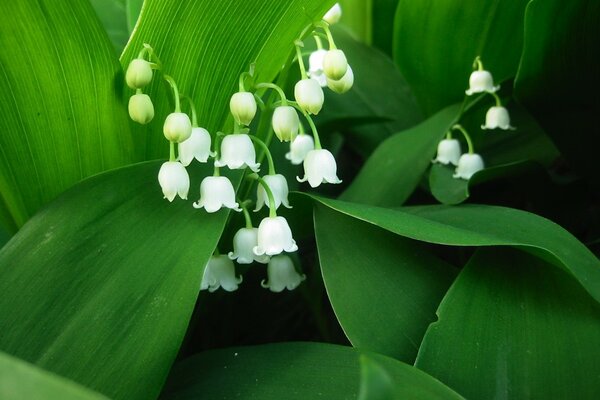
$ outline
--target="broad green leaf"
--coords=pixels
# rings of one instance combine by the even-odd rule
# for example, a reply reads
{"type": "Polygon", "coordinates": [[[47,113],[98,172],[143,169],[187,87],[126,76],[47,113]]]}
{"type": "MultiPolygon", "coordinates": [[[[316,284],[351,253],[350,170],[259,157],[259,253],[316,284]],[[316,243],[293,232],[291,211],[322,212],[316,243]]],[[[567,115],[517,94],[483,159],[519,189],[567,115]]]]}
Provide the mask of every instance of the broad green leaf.
{"type": "Polygon", "coordinates": [[[0,213],[5,226],[14,232],[39,208],[67,188],[86,177],[137,160],[125,107],[114,83],[123,79],[114,51],[89,2],[73,0],[59,2],[47,0],[0,1],[0,117],[0,207],[6,208],[0,213]]]}
{"type": "Polygon", "coordinates": [[[145,0],[125,0],[126,15],[127,21],[127,25],[129,33],[133,32],[134,28],[135,27],[142,8],[145,0]]]}
{"type": "Polygon", "coordinates": [[[401,400],[408,399],[421,400],[464,399],[462,397],[434,378],[411,366],[397,361],[391,358],[372,353],[365,353],[360,356],[361,368],[361,383],[359,395],[359,400],[401,400]]]}
{"type": "Polygon", "coordinates": [[[455,105],[447,108],[417,126],[396,134],[382,142],[367,161],[358,175],[346,191],[342,194],[341,198],[348,201],[384,206],[398,206],[405,202],[417,186],[434,157],[438,143],[455,121],[459,112],[459,106],[455,105]]]}
{"type": "Polygon", "coordinates": [[[127,24],[126,5],[126,0],[90,0],[90,2],[94,8],[117,53],[121,52],[125,46],[129,38],[129,32],[127,24]]]}
{"type": "MultiPolygon", "coordinates": [[[[33,217],[0,251],[0,348],[11,354],[87,386],[116,399],[148,399],[157,395],[177,353],[198,294],[204,266],[216,246],[227,218],[227,212],[211,214],[193,208],[191,202],[164,200],[156,178],[160,163],[152,162],[137,165],[95,176],[73,187],[33,217]]],[[[201,177],[213,172],[208,166],[201,167],[191,166],[191,198],[195,197],[201,177]]]]}
{"type": "Polygon", "coordinates": [[[486,69],[492,72],[497,83],[515,75],[521,54],[523,38],[523,15],[528,0],[497,0],[491,1],[469,0],[449,0],[441,2],[434,0],[401,0],[398,5],[395,18],[393,51],[395,60],[414,91],[426,115],[430,115],[446,106],[461,101],[467,89],[473,61],[476,56],[481,56],[486,69]]]}
{"type": "Polygon", "coordinates": [[[549,260],[568,271],[596,300],[600,302],[600,261],[577,239],[558,225],[542,217],[523,211],[504,207],[480,205],[448,206],[425,206],[391,209],[327,199],[316,196],[309,196],[316,201],[336,211],[373,224],[405,237],[425,242],[455,246],[511,246],[529,249],[534,252],[545,255],[549,260]]]}
{"type": "MultiPolygon", "coordinates": [[[[238,91],[238,79],[241,72],[247,71],[251,63],[256,63],[256,82],[271,81],[281,69],[294,49],[293,43],[305,26],[318,19],[334,4],[333,0],[281,0],[224,1],[202,0],[194,2],[182,2],[178,0],[146,0],[135,31],[121,58],[124,68],[137,56],[144,43],[152,45],[161,59],[164,71],[175,79],[181,92],[194,99],[197,107],[199,124],[213,133],[222,129],[229,113],[229,100],[232,94],[238,91]]],[[[172,96],[157,73],[148,91],[153,100],[155,108],[155,118],[149,125],[136,127],[137,144],[145,153],[148,159],[165,158],[168,153],[168,144],[165,140],[162,131],[164,119],[168,113],[173,111],[172,96]]],[[[133,94],[132,90],[124,89],[124,102],[133,94]]]]}
{"type": "Polygon", "coordinates": [[[545,129],[574,170],[581,176],[586,178],[598,188],[600,184],[597,173],[596,149],[600,147],[600,138],[597,134],[598,127],[597,118],[600,113],[600,105],[597,94],[600,89],[600,80],[598,74],[600,62],[597,56],[597,50],[600,46],[600,3],[592,0],[575,0],[567,2],[552,0],[545,1],[533,0],[528,5],[525,17],[525,38],[523,55],[515,83],[515,93],[517,98],[533,115],[545,129]]]}
{"type": "Polygon", "coordinates": [[[107,400],[107,398],[82,387],[61,377],[47,372],[19,359],[13,357],[4,353],[0,352],[0,398],[4,400],[45,399],[78,400],[107,400]]]}
{"type": "Polygon", "coordinates": [[[342,9],[342,14],[341,23],[350,29],[354,37],[364,43],[371,44],[372,32],[372,23],[373,3],[377,0],[340,0],[339,3],[342,9]]]}
{"type": "Polygon", "coordinates": [[[314,216],[316,237],[321,269],[330,302],[346,335],[354,347],[387,355],[408,363],[414,362],[420,343],[429,324],[436,320],[435,311],[456,275],[454,268],[428,252],[421,244],[396,235],[383,229],[335,211],[323,205],[317,205],[314,216]]]}
{"type": "Polygon", "coordinates": [[[470,399],[489,399],[493,398],[514,399],[596,399],[600,390],[600,365],[597,360],[600,346],[600,307],[568,274],[547,264],[542,260],[514,249],[486,249],[478,251],[463,270],[442,302],[438,311],[439,321],[431,325],[420,348],[416,366],[433,375],[470,399]]]}

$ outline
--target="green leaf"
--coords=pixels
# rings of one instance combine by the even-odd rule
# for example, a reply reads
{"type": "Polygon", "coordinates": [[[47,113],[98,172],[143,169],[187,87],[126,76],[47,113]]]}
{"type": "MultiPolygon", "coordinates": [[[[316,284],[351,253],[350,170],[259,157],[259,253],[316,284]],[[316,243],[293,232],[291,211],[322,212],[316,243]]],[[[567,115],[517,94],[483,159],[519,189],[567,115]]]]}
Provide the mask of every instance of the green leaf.
{"type": "Polygon", "coordinates": [[[459,112],[459,106],[455,105],[447,108],[417,126],[396,134],[382,142],[367,161],[358,175],[341,197],[344,200],[382,206],[398,206],[405,202],[417,186],[435,155],[437,145],[454,122],[459,112]]]}
{"type": "Polygon", "coordinates": [[[354,347],[387,355],[412,364],[415,359],[421,341],[429,324],[436,320],[435,311],[456,275],[454,268],[431,254],[419,244],[367,223],[340,213],[321,205],[317,205],[314,216],[316,237],[321,268],[329,299],[341,326],[354,347]]]}
{"type": "Polygon", "coordinates": [[[114,51],[91,6],[87,1],[22,0],[18,1],[2,1],[0,7],[0,121],[0,203],[5,227],[14,232],[39,208],[67,188],[84,178],[102,171],[129,163],[137,159],[125,107],[114,83],[122,80],[120,67],[114,55],[114,51]]]}
{"type": "MultiPolygon", "coordinates": [[[[82,182],[61,196],[31,219],[0,252],[0,349],[117,399],[148,399],[157,395],[178,351],[198,294],[204,266],[215,248],[226,221],[227,213],[208,214],[193,208],[190,202],[164,200],[157,179],[160,163],[153,162],[133,166],[99,175],[82,182]]],[[[190,168],[192,188],[198,187],[201,178],[213,172],[208,166],[190,168]]],[[[196,196],[193,188],[190,197],[196,196]]]]}
{"type": "Polygon", "coordinates": [[[47,372],[28,363],[1,352],[0,353],[0,397],[4,400],[43,399],[82,400],[102,400],[107,398],[82,387],[61,377],[47,372]]]}
{"type": "Polygon", "coordinates": [[[545,255],[549,261],[568,271],[596,300],[600,302],[600,261],[577,239],[558,225],[542,217],[524,211],[502,207],[481,205],[445,206],[425,206],[391,209],[327,199],[316,196],[310,196],[314,200],[336,211],[370,223],[405,237],[430,243],[458,246],[511,246],[529,249],[533,252],[545,255]]]}
{"type": "Polygon", "coordinates": [[[129,33],[133,32],[142,9],[145,0],[125,0],[126,14],[127,21],[127,25],[129,33]]]}
{"type": "Polygon", "coordinates": [[[342,14],[341,23],[350,29],[354,37],[358,40],[366,44],[371,44],[372,32],[372,20],[373,4],[375,0],[340,0],[339,3],[342,8],[342,14]]]}
{"type": "Polygon", "coordinates": [[[596,149],[600,147],[600,137],[596,134],[598,126],[597,117],[600,113],[600,105],[597,94],[600,90],[600,82],[597,71],[600,67],[600,63],[596,53],[599,46],[600,30],[600,4],[596,1],[577,0],[566,2],[553,0],[543,1],[533,0],[528,5],[525,17],[525,38],[523,55],[515,83],[515,93],[517,98],[533,115],[545,129],[574,170],[581,176],[587,178],[598,190],[600,183],[596,169],[596,149]]]}
{"type": "Polygon", "coordinates": [[[431,325],[422,344],[416,365],[472,399],[489,399],[493,398],[516,399],[531,398],[539,399],[562,398],[595,399],[600,390],[600,366],[596,355],[600,344],[600,307],[569,275],[538,258],[513,249],[485,249],[478,252],[465,267],[440,305],[438,322],[431,325]]]}
{"type": "Polygon", "coordinates": [[[434,0],[401,0],[398,5],[395,18],[393,47],[395,60],[414,91],[426,115],[430,115],[444,107],[462,100],[467,89],[473,61],[476,56],[481,56],[486,69],[492,72],[497,83],[515,75],[521,54],[523,38],[523,16],[527,0],[498,0],[490,1],[468,0],[450,0],[442,2],[434,0]]]}
{"type": "Polygon", "coordinates": [[[117,53],[120,53],[124,48],[129,38],[129,32],[127,24],[126,7],[126,0],[90,0],[90,2],[94,8],[115,49],[117,53]]]}

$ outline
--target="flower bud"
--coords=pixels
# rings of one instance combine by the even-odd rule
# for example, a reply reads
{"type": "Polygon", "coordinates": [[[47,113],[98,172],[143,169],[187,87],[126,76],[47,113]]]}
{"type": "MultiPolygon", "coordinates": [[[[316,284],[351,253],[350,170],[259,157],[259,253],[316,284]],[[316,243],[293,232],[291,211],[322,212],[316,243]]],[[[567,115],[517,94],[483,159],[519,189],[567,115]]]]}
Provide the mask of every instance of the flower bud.
{"type": "Polygon", "coordinates": [[[229,208],[239,212],[242,211],[235,199],[235,191],[231,182],[226,176],[208,176],[203,179],[200,186],[200,199],[192,206],[197,209],[204,208],[209,213],[213,213],[219,210],[223,207],[229,208]]]}
{"type": "Polygon", "coordinates": [[[342,15],[342,11],[341,7],[339,3],[336,3],[331,9],[327,11],[323,18],[327,23],[331,25],[336,24],[340,20],[342,15]]]}
{"type": "Polygon", "coordinates": [[[267,268],[268,282],[262,281],[261,286],[277,293],[283,291],[284,289],[293,290],[301,284],[306,279],[306,275],[298,273],[290,257],[286,255],[276,255],[270,259],[267,268]]]}
{"type": "Polygon", "coordinates": [[[237,290],[239,285],[243,280],[242,276],[236,277],[235,272],[235,267],[232,261],[225,255],[219,255],[217,256],[211,256],[205,268],[201,284],[201,290],[208,290],[212,293],[221,287],[226,291],[231,292],[237,290]]]}
{"type": "Polygon", "coordinates": [[[261,163],[256,163],[256,154],[254,146],[250,138],[247,134],[231,134],[224,137],[221,144],[221,154],[219,159],[215,161],[215,166],[220,167],[226,166],[230,169],[243,169],[247,167],[251,169],[254,172],[258,172],[261,163]]]}
{"type": "Polygon", "coordinates": [[[302,79],[296,83],[294,92],[296,100],[301,109],[310,114],[314,114],[315,115],[319,113],[323,105],[324,99],[324,94],[322,88],[316,80],[312,79],[302,79]]]}
{"type": "Polygon", "coordinates": [[[459,178],[463,179],[468,180],[477,172],[484,169],[484,163],[482,157],[478,154],[472,154],[468,153],[462,155],[458,161],[458,165],[453,176],[455,178],[459,178]]]}
{"type": "MultiPolygon", "coordinates": [[[[263,178],[269,187],[273,195],[276,209],[282,204],[287,208],[291,208],[288,201],[289,188],[285,177],[280,174],[275,174],[273,175],[265,175],[263,178]]],[[[257,201],[255,211],[259,211],[265,203],[269,209],[271,208],[266,191],[262,185],[258,185],[257,192],[257,201]]]]}
{"type": "Polygon", "coordinates": [[[459,159],[461,155],[461,150],[459,141],[455,139],[444,139],[438,144],[437,151],[437,156],[435,160],[432,161],[435,163],[437,162],[445,165],[449,164],[458,165],[459,159]]]}
{"type": "Polygon", "coordinates": [[[149,62],[142,59],[133,59],[130,63],[127,69],[126,74],[126,82],[128,86],[132,89],[137,89],[142,88],[146,86],[150,83],[153,76],[153,72],[149,62]]]}
{"type": "Polygon", "coordinates": [[[332,49],[327,52],[324,57],[323,62],[323,70],[327,78],[334,80],[339,80],[343,78],[347,71],[348,67],[348,63],[345,55],[343,51],[339,49],[332,49]]]}
{"type": "Polygon", "coordinates": [[[253,94],[249,92],[237,92],[231,97],[230,104],[230,110],[236,122],[239,124],[247,126],[251,123],[255,115],[257,110],[257,106],[256,101],[253,94]]]}
{"type": "Polygon", "coordinates": [[[339,80],[334,80],[327,78],[327,86],[333,91],[339,94],[345,93],[351,89],[353,85],[354,81],[354,77],[353,72],[349,65],[346,74],[339,80]]]}
{"type": "Polygon", "coordinates": [[[507,109],[503,107],[499,106],[493,106],[487,111],[485,125],[481,125],[481,129],[494,129],[499,128],[505,130],[514,130],[515,128],[510,125],[510,117],[507,109]]]}
{"type": "Polygon", "coordinates": [[[304,178],[296,178],[300,182],[304,182],[308,181],[312,188],[318,187],[322,183],[328,183],[337,184],[342,182],[337,176],[337,167],[335,159],[331,153],[325,149],[317,149],[309,152],[304,161],[304,168],[305,174],[304,178]]]}
{"type": "Polygon", "coordinates": [[[130,97],[128,105],[128,109],[130,117],[133,121],[137,122],[143,125],[149,123],[153,119],[154,115],[154,108],[151,99],[148,95],[142,93],[138,93],[130,97]]]}
{"type": "Polygon", "coordinates": [[[298,133],[299,127],[299,118],[295,109],[291,106],[278,106],[273,113],[272,122],[273,129],[280,141],[290,141],[294,139],[298,133]]]}
{"type": "Polygon", "coordinates": [[[258,242],[258,228],[241,228],[235,233],[233,240],[233,251],[228,253],[228,257],[232,260],[236,260],[240,264],[250,264],[254,261],[265,264],[269,261],[269,256],[266,255],[258,256],[253,253],[253,248],[257,246],[258,242]]]}
{"type": "Polygon", "coordinates": [[[178,147],[179,158],[181,163],[185,166],[188,166],[195,157],[201,163],[207,162],[209,156],[215,156],[210,150],[211,144],[211,139],[210,135],[206,129],[198,127],[193,127],[191,135],[188,139],[180,143],[178,147]]]}
{"type": "Polygon", "coordinates": [[[164,163],[163,163],[159,171],[158,178],[159,183],[163,192],[164,196],[168,201],[172,202],[177,194],[186,201],[189,190],[190,184],[189,176],[184,166],[180,162],[174,161],[169,161],[164,163]]]}
{"type": "Polygon", "coordinates": [[[285,218],[280,216],[274,217],[267,217],[262,220],[258,228],[258,244],[253,250],[254,254],[258,256],[266,255],[271,256],[279,254],[283,252],[295,252],[298,248],[295,241],[292,237],[291,230],[285,218]]]}
{"type": "Polygon", "coordinates": [[[306,156],[310,151],[314,150],[314,142],[313,138],[309,135],[305,134],[301,134],[294,139],[290,144],[290,152],[286,153],[286,159],[290,160],[292,164],[297,165],[301,164],[304,160],[306,156]]]}
{"type": "Polygon", "coordinates": [[[480,93],[485,92],[493,93],[497,91],[501,86],[494,86],[493,82],[493,78],[490,72],[485,70],[478,70],[472,72],[470,76],[469,83],[470,88],[464,92],[470,96],[476,93],[480,93]]]}
{"type": "Polygon", "coordinates": [[[186,140],[191,136],[192,130],[192,125],[190,120],[187,114],[179,112],[173,112],[167,116],[163,128],[163,132],[166,139],[172,142],[180,143],[186,140]]]}

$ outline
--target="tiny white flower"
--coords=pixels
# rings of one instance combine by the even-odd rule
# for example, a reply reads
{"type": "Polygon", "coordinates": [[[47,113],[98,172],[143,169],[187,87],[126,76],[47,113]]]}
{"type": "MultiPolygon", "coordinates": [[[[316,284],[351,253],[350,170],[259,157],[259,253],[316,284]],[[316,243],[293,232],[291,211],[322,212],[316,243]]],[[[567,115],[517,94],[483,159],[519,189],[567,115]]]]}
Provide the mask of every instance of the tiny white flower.
{"type": "Polygon", "coordinates": [[[142,88],[148,85],[152,81],[153,72],[149,62],[145,60],[141,59],[133,59],[130,63],[127,69],[126,74],[126,82],[129,87],[133,89],[137,89],[142,88]]]}
{"type": "Polygon", "coordinates": [[[353,72],[349,65],[346,74],[339,80],[333,80],[326,77],[327,86],[333,91],[339,94],[345,93],[351,89],[353,85],[354,81],[354,77],[353,72]]]}
{"type": "Polygon", "coordinates": [[[342,13],[342,9],[339,3],[336,3],[331,9],[327,11],[323,18],[328,24],[332,25],[337,23],[341,19],[342,13]]]}
{"type": "Polygon", "coordinates": [[[208,290],[212,293],[221,287],[226,291],[231,292],[237,290],[239,285],[243,280],[242,276],[236,277],[235,272],[235,267],[232,261],[225,255],[220,255],[218,256],[211,256],[205,268],[201,284],[201,290],[208,290]]]}
{"type": "Polygon", "coordinates": [[[147,124],[153,119],[154,115],[154,108],[151,99],[148,95],[142,93],[138,93],[130,97],[128,105],[128,109],[130,117],[132,120],[141,124],[147,124]]]}
{"type": "Polygon", "coordinates": [[[485,125],[481,125],[481,129],[494,129],[499,128],[505,130],[514,130],[515,128],[510,125],[510,117],[508,111],[505,107],[499,106],[493,106],[487,111],[486,116],[486,120],[485,125]]]}
{"type": "MultiPolygon", "coordinates": [[[[287,208],[293,208],[289,205],[288,196],[289,191],[286,179],[282,174],[275,174],[273,175],[267,175],[263,176],[264,181],[266,182],[273,194],[276,210],[282,204],[287,208]]],[[[259,184],[257,190],[257,203],[254,211],[258,211],[266,204],[269,209],[271,208],[266,191],[263,186],[259,184]]]]}
{"type": "Polygon", "coordinates": [[[193,127],[191,135],[188,139],[180,143],[178,149],[179,159],[184,166],[188,166],[195,157],[200,162],[207,162],[209,156],[214,156],[214,153],[210,151],[211,143],[211,139],[210,135],[206,129],[198,127],[193,127]]]}
{"type": "Polygon", "coordinates": [[[230,169],[242,169],[247,166],[254,172],[258,172],[261,163],[256,163],[256,154],[254,146],[249,136],[245,134],[231,134],[224,137],[221,144],[221,151],[220,158],[215,161],[215,166],[220,167],[226,166],[230,169]]]}
{"type": "Polygon", "coordinates": [[[273,129],[280,141],[291,141],[297,136],[299,128],[299,118],[295,108],[291,106],[280,106],[275,108],[272,119],[272,123],[273,129]]]}
{"type": "Polygon", "coordinates": [[[445,165],[449,164],[458,165],[459,160],[461,156],[461,151],[460,142],[456,139],[444,139],[438,144],[437,151],[437,158],[431,162],[440,163],[445,165]]]}
{"type": "Polygon", "coordinates": [[[190,184],[189,176],[184,166],[180,162],[174,161],[169,161],[164,163],[163,163],[159,171],[158,180],[165,198],[172,202],[177,194],[186,201],[189,190],[190,184]]]}
{"type": "Polygon", "coordinates": [[[256,101],[253,94],[249,92],[237,92],[231,97],[230,102],[230,110],[236,122],[240,124],[248,126],[252,121],[255,115],[257,110],[257,106],[256,101]]]}
{"type": "Polygon", "coordinates": [[[163,132],[166,139],[172,142],[180,143],[186,140],[191,136],[192,130],[192,125],[189,117],[187,114],[180,112],[173,112],[166,117],[163,128],[163,132]]]}
{"type": "Polygon", "coordinates": [[[323,87],[327,86],[327,80],[323,70],[323,59],[328,50],[322,49],[318,49],[310,54],[309,59],[309,69],[308,73],[309,77],[318,81],[320,86],[323,87]]]}
{"type": "Polygon", "coordinates": [[[298,182],[304,182],[308,181],[311,187],[316,188],[322,183],[328,183],[337,184],[342,182],[337,176],[337,167],[335,159],[331,153],[325,149],[319,149],[308,152],[304,161],[304,166],[305,176],[302,178],[297,177],[298,182]]]}
{"type": "Polygon", "coordinates": [[[239,212],[241,209],[235,199],[235,191],[231,182],[226,176],[208,176],[203,179],[200,186],[200,198],[197,202],[193,204],[194,208],[204,208],[207,212],[212,213],[217,211],[224,207],[232,209],[239,212]]]}
{"type": "Polygon", "coordinates": [[[493,78],[490,72],[485,70],[476,70],[471,73],[469,81],[469,89],[464,92],[470,96],[476,93],[480,93],[485,92],[493,93],[499,90],[500,86],[494,86],[493,82],[493,78]]]}
{"type": "Polygon", "coordinates": [[[482,157],[478,154],[472,154],[466,153],[461,156],[458,162],[458,165],[453,176],[454,178],[458,178],[468,180],[477,172],[484,169],[484,163],[482,157]]]}
{"type": "Polygon", "coordinates": [[[253,250],[254,254],[258,256],[266,255],[271,256],[279,254],[283,252],[295,252],[298,248],[295,241],[292,237],[292,233],[286,219],[280,216],[274,217],[267,217],[262,220],[258,228],[258,244],[253,250]]]}
{"type": "Polygon", "coordinates": [[[323,105],[324,99],[324,94],[322,89],[317,80],[308,78],[309,79],[303,79],[297,82],[294,90],[295,98],[298,104],[305,112],[315,115],[319,113],[323,105]]]}
{"type": "Polygon", "coordinates": [[[343,78],[347,71],[348,67],[348,63],[345,55],[343,51],[339,49],[333,49],[328,51],[324,56],[323,61],[323,70],[327,78],[334,80],[339,80],[343,78]]]}
{"type": "Polygon", "coordinates": [[[314,141],[311,135],[305,134],[301,134],[294,139],[290,144],[290,152],[285,154],[286,159],[290,160],[292,164],[297,165],[301,164],[304,160],[306,156],[310,151],[314,150],[314,141]]]}
{"type": "Polygon", "coordinates": [[[277,293],[283,291],[284,289],[293,290],[299,286],[307,277],[303,274],[299,274],[295,267],[291,258],[286,255],[278,255],[273,257],[272,257],[267,266],[268,282],[262,281],[261,286],[277,293]]]}
{"type": "Polygon", "coordinates": [[[241,228],[235,233],[233,240],[233,251],[228,253],[228,257],[232,260],[236,260],[240,264],[250,264],[254,261],[265,264],[269,261],[269,256],[265,255],[258,256],[254,254],[253,250],[258,244],[258,228],[241,228]]]}

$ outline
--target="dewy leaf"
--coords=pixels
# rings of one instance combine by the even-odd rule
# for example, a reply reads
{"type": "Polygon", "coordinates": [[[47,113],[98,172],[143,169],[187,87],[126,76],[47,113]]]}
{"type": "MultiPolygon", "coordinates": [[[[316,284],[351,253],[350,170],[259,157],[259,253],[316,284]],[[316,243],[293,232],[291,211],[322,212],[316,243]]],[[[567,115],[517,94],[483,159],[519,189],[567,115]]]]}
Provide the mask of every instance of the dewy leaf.
{"type": "Polygon", "coordinates": [[[491,1],[469,0],[449,0],[441,2],[434,0],[403,0],[398,3],[394,28],[394,58],[403,74],[413,89],[426,115],[430,115],[451,104],[461,101],[467,89],[473,61],[476,56],[481,56],[486,69],[492,72],[497,83],[516,74],[521,53],[523,38],[523,16],[528,0],[497,0],[491,1]]]}
{"type": "Polygon", "coordinates": [[[129,38],[129,31],[127,25],[126,4],[126,0],[90,0],[115,49],[118,55],[123,50],[129,38]]]}
{"type": "Polygon", "coordinates": [[[431,374],[470,399],[522,399],[526,398],[545,399],[595,399],[600,391],[598,352],[600,345],[600,307],[569,275],[540,259],[514,249],[480,249],[463,270],[442,302],[438,311],[439,321],[430,326],[420,348],[416,366],[431,374]]]}
{"type": "Polygon", "coordinates": [[[56,375],[47,372],[28,363],[1,352],[0,353],[0,398],[4,400],[45,399],[78,400],[108,400],[107,398],[56,375]]]}
{"type": "Polygon", "coordinates": [[[495,206],[478,205],[448,206],[425,206],[391,209],[327,199],[311,195],[307,195],[316,201],[334,210],[365,221],[405,237],[431,243],[455,246],[509,246],[526,248],[547,256],[549,260],[568,271],[596,300],[600,302],[600,262],[589,249],[568,232],[553,222],[534,214],[519,210],[495,206]]]}
{"type": "Polygon", "coordinates": [[[0,1],[0,150],[0,207],[6,208],[1,221],[14,232],[39,208],[64,190],[83,178],[136,160],[126,109],[115,89],[115,81],[122,81],[121,71],[110,43],[89,2],[73,0],[59,2],[47,0],[0,1]]]}
{"type": "MultiPolygon", "coordinates": [[[[179,0],[146,0],[135,31],[121,58],[122,65],[126,68],[130,61],[137,56],[144,43],[152,45],[160,57],[165,72],[175,79],[181,92],[194,98],[197,107],[199,124],[213,133],[221,129],[231,130],[231,126],[223,127],[229,112],[229,101],[232,94],[238,91],[238,79],[241,72],[247,71],[251,63],[256,62],[256,82],[272,81],[293,51],[293,44],[304,27],[315,20],[319,20],[336,1],[330,0],[254,0],[248,1],[226,0],[221,1],[203,0],[192,2],[183,2],[179,0]]],[[[155,105],[155,118],[149,125],[137,128],[138,146],[143,148],[148,159],[165,157],[168,152],[168,146],[162,134],[162,125],[167,114],[173,111],[172,98],[164,83],[155,78],[148,91],[155,105]]],[[[124,102],[134,93],[131,89],[124,89],[124,102]]]]}
{"type": "Polygon", "coordinates": [[[314,216],[316,237],[321,269],[329,298],[338,320],[348,338],[354,347],[387,355],[411,364],[414,362],[421,341],[429,324],[436,320],[435,311],[456,275],[454,268],[431,254],[420,244],[321,205],[317,205],[314,216]]]}
{"type": "MultiPolygon", "coordinates": [[[[0,348],[9,353],[117,399],[148,399],[157,396],[179,348],[199,291],[203,268],[217,243],[226,221],[227,212],[208,214],[193,208],[190,201],[177,200],[173,203],[164,200],[156,178],[161,163],[150,162],[98,175],[75,186],[33,217],[0,251],[0,348]]],[[[192,164],[190,199],[196,197],[201,177],[212,173],[212,169],[192,164]]]]}

